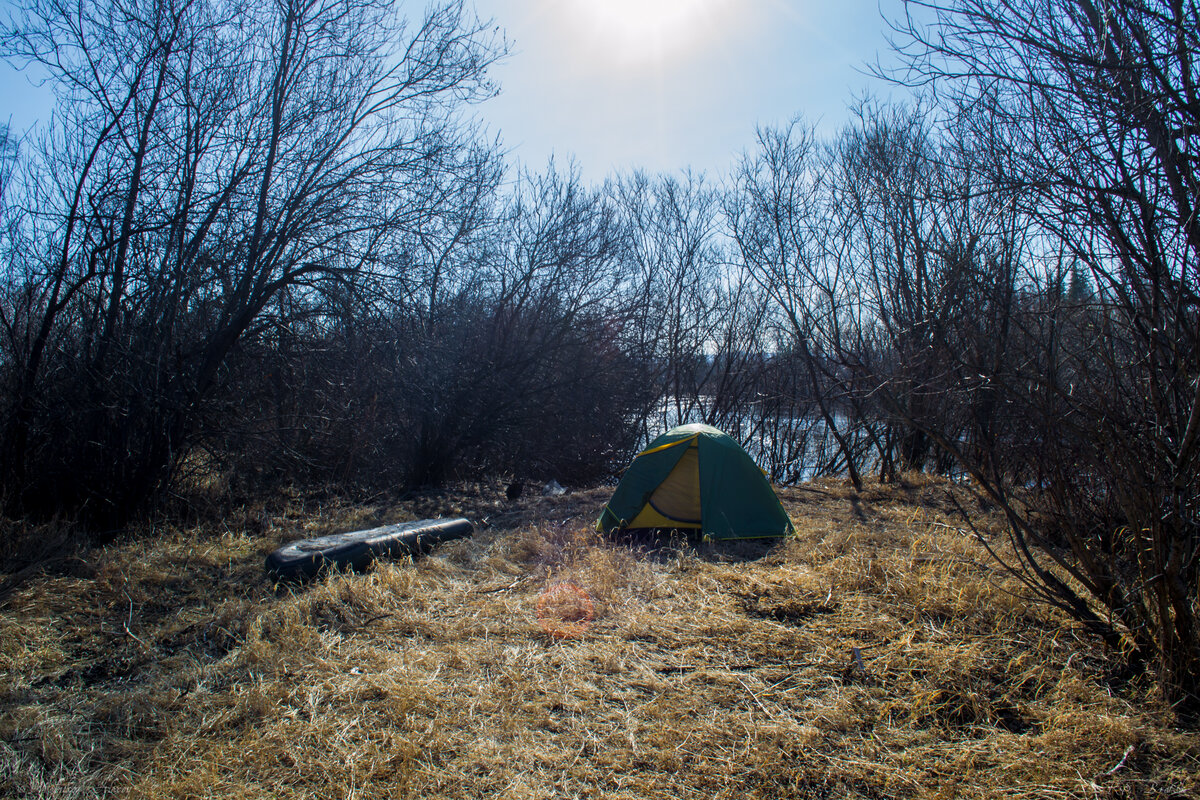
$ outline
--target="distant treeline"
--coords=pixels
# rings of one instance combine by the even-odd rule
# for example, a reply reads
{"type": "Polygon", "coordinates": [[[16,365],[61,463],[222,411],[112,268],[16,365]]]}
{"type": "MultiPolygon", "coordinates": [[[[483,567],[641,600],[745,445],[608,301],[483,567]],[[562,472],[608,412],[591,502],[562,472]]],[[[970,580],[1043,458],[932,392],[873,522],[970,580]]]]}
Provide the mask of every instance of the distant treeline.
{"type": "Polygon", "coordinates": [[[1,45],[10,61],[37,63],[57,93],[56,117],[35,137],[0,147],[0,501],[14,519],[67,515],[106,533],[168,496],[205,486],[240,497],[291,484],[366,491],[484,477],[590,482],[613,477],[643,442],[673,421],[704,419],[751,446],[777,482],[826,471],[891,480],[907,469],[967,474],[1008,518],[1014,539],[1007,563],[1037,598],[1065,609],[1137,667],[1152,663],[1182,715],[1200,713],[1200,296],[1200,103],[1193,58],[1200,48],[1196,7],[1117,0],[946,0],[896,24],[910,83],[934,88],[906,106],[863,101],[842,133],[821,141],[802,122],[767,130],[727,177],[627,175],[588,187],[568,165],[517,173],[471,120],[467,107],[493,93],[487,71],[503,49],[493,27],[452,1],[407,24],[388,0],[256,2],[232,8],[215,0],[156,0],[127,6],[31,0],[1,45]]]}

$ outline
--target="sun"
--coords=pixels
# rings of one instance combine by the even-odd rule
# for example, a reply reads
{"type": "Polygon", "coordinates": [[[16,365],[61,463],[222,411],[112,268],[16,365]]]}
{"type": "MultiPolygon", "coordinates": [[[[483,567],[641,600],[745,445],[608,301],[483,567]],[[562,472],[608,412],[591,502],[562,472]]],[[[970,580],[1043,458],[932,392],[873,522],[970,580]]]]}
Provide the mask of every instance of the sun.
{"type": "Polygon", "coordinates": [[[614,61],[632,65],[661,60],[693,50],[714,34],[723,15],[733,7],[733,0],[565,0],[565,4],[577,26],[588,40],[607,51],[614,61]]]}

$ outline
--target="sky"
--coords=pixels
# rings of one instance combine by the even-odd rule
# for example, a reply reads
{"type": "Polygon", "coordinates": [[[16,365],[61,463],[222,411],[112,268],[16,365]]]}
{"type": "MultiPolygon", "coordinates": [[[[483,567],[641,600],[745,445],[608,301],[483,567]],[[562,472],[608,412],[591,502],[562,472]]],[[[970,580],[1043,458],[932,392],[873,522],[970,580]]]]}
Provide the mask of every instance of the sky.
{"type": "MultiPolygon", "coordinates": [[[[614,173],[643,169],[652,173],[676,173],[689,168],[716,177],[733,167],[741,153],[753,147],[756,126],[783,125],[798,114],[824,134],[834,134],[848,119],[848,104],[861,95],[890,96],[898,91],[868,74],[869,64],[891,61],[884,14],[894,17],[903,12],[902,0],[474,0],[479,15],[501,26],[511,46],[511,54],[491,71],[502,92],[475,110],[479,118],[520,164],[539,171],[553,155],[560,166],[573,161],[586,181],[597,182],[614,173]]],[[[17,133],[50,116],[48,93],[32,88],[27,77],[0,63],[0,121],[17,133]]],[[[13,0],[0,0],[0,10],[7,12],[13,0]]],[[[409,1],[414,13],[421,4],[409,1]]]]}
{"type": "Polygon", "coordinates": [[[833,134],[847,122],[850,101],[867,93],[886,98],[898,90],[868,74],[869,64],[892,61],[883,14],[895,17],[903,12],[902,0],[475,0],[479,15],[493,18],[507,32],[513,54],[493,71],[503,90],[479,112],[521,163],[538,170],[553,153],[558,163],[573,159],[587,181],[598,181],[615,171],[677,172],[688,168],[716,175],[731,169],[742,152],[753,147],[756,126],[783,125],[798,114],[824,134],[833,134]]]}

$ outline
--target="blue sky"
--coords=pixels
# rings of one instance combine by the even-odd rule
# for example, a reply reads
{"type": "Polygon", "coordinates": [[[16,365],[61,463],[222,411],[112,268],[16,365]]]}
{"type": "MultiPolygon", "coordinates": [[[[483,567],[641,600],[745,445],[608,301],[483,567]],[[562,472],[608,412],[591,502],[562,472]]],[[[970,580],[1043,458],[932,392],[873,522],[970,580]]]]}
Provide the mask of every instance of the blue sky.
{"type": "MultiPolygon", "coordinates": [[[[599,181],[616,171],[676,172],[689,167],[716,176],[734,165],[739,153],[753,145],[755,125],[779,125],[797,114],[818,125],[820,133],[833,134],[846,120],[848,102],[866,92],[885,96],[895,90],[864,73],[868,64],[890,58],[883,15],[902,14],[902,0],[474,0],[479,14],[503,27],[512,45],[512,54],[492,72],[503,92],[476,111],[520,163],[539,170],[553,154],[561,164],[573,158],[587,181],[599,181]]],[[[0,120],[19,132],[50,115],[46,92],[31,88],[27,77],[0,64],[0,120]]],[[[11,0],[0,0],[0,9],[7,11],[11,0]]]]}
{"type": "Polygon", "coordinates": [[[848,102],[866,92],[885,97],[895,90],[866,74],[867,64],[891,59],[882,12],[894,17],[903,12],[902,0],[475,0],[480,15],[494,17],[513,41],[513,55],[494,71],[504,93],[481,109],[481,115],[499,133],[518,159],[536,169],[553,153],[561,162],[573,156],[586,179],[599,180],[612,172],[641,167],[653,172],[674,172],[689,167],[716,175],[730,168],[742,151],[752,146],[756,125],[779,125],[799,114],[829,135],[846,123],[848,102]]]}

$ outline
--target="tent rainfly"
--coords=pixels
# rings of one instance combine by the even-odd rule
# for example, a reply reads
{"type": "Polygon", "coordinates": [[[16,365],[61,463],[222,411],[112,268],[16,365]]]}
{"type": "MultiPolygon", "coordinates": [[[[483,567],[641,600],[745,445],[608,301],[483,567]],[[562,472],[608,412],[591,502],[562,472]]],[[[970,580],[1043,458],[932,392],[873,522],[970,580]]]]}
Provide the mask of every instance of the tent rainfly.
{"type": "Polygon", "coordinates": [[[785,536],[794,529],[776,494],[760,469],[736,441],[716,428],[701,424],[690,424],[677,427],[660,436],[633,460],[597,522],[597,529],[604,533],[626,529],[661,528],[699,531],[706,539],[747,539],[785,536]]]}

